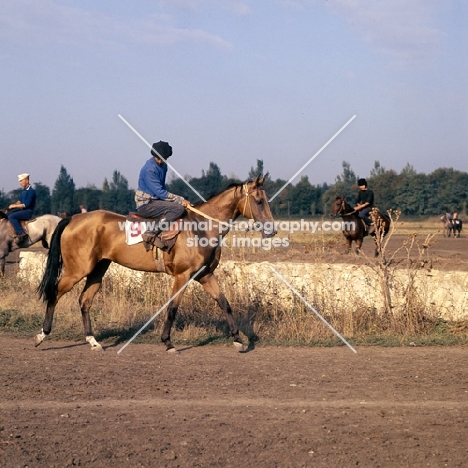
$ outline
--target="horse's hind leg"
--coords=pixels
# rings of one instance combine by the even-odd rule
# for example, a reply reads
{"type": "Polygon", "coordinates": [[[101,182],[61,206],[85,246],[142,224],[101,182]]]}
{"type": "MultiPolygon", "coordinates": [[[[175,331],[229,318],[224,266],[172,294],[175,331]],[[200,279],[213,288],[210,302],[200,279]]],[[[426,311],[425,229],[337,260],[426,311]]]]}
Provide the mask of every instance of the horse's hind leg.
{"type": "Polygon", "coordinates": [[[88,275],[85,286],[80,296],[79,301],[82,317],[82,319],[86,340],[91,346],[93,350],[102,350],[101,345],[96,340],[93,333],[89,312],[95,295],[101,287],[102,279],[108,268],[111,262],[110,260],[101,260],[95,267],[93,271],[88,275]]]}
{"type": "Polygon", "coordinates": [[[39,346],[45,338],[51,332],[55,308],[59,300],[62,296],[73,288],[73,286],[82,278],[77,278],[73,276],[67,276],[65,271],[63,275],[60,279],[57,286],[57,296],[54,302],[47,303],[46,310],[45,318],[43,324],[41,332],[35,336],[35,347],[39,346]]]}
{"type": "Polygon", "coordinates": [[[234,339],[234,345],[239,351],[243,351],[243,344],[239,334],[239,330],[235,322],[230,305],[223,293],[220,290],[218,282],[214,275],[210,273],[199,280],[203,287],[218,304],[224,312],[230,328],[231,335],[234,339]]]}

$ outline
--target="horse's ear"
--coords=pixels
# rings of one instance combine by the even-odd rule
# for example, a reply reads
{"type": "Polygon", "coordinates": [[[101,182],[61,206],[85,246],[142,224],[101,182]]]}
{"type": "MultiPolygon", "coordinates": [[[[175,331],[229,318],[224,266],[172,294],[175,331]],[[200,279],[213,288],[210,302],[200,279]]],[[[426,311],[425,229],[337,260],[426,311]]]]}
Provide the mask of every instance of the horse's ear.
{"type": "Polygon", "coordinates": [[[252,182],[252,184],[253,188],[257,188],[257,187],[262,184],[259,182],[260,178],[260,175],[257,175],[252,182]]]}
{"type": "Polygon", "coordinates": [[[262,186],[264,183],[269,174],[267,172],[266,174],[262,176],[260,174],[258,177],[258,183],[257,181],[258,186],[262,186]]]}

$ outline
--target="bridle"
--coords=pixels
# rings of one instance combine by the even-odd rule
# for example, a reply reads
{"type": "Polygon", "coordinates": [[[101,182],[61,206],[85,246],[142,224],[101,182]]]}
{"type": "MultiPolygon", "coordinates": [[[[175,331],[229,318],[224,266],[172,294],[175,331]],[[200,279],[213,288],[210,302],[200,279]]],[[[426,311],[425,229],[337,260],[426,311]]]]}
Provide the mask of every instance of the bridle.
{"type": "Polygon", "coordinates": [[[355,210],[352,211],[348,213],[344,213],[345,208],[346,210],[346,205],[345,198],[342,198],[340,204],[340,210],[333,214],[336,216],[350,216],[356,213],[358,212],[355,210]]]}
{"type": "MultiPolygon", "coordinates": [[[[243,216],[247,217],[245,214],[248,201],[251,214],[251,219],[254,219],[253,212],[251,204],[250,195],[256,188],[249,190],[247,183],[242,186],[244,197],[245,195],[245,201],[243,211],[243,216]]],[[[226,226],[230,228],[231,224],[224,222],[212,217],[190,205],[185,208],[195,213],[200,215],[205,218],[226,226]]]]}
{"type": "Polygon", "coordinates": [[[251,201],[249,197],[253,190],[256,190],[256,188],[253,188],[253,189],[249,191],[248,185],[247,183],[243,185],[243,192],[245,196],[245,200],[243,212],[243,216],[247,218],[247,216],[245,215],[247,204],[248,201],[251,214],[251,217],[247,219],[254,219],[253,212],[251,204],[251,201]]]}

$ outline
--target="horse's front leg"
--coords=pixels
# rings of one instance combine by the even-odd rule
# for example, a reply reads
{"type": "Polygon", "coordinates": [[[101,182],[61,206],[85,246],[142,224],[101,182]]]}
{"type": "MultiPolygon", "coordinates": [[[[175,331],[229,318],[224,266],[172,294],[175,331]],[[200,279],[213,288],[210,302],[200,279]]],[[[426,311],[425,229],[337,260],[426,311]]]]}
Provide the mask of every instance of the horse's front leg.
{"type": "Polygon", "coordinates": [[[231,335],[234,339],[233,345],[240,351],[244,350],[243,349],[243,343],[241,339],[239,334],[239,330],[235,322],[233,317],[231,308],[229,303],[224,295],[220,290],[218,282],[214,275],[211,273],[198,280],[203,287],[218,304],[224,312],[229,325],[231,335]]]}
{"type": "Polygon", "coordinates": [[[164,324],[163,331],[161,336],[161,340],[166,346],[166,352],[173,353],[177,352],[176,349],[172,343],[170,337],[171,331],[176,315],[183,294],[183,290],[180,294],[176,295],[178,291],[182,288],[184,288],[189,279],[186,275],[180,275],[175,277],[172,293],[173,298],[170,302],[167,309],[167,315],[166,320],[164,324]]]}
{"type": "Polygon", "coordinates": [[[351,253],[352,245],[352,239],[348,237],[345,237],[346,245],[347,249],[346,253],[348,254],[351,253]]]}

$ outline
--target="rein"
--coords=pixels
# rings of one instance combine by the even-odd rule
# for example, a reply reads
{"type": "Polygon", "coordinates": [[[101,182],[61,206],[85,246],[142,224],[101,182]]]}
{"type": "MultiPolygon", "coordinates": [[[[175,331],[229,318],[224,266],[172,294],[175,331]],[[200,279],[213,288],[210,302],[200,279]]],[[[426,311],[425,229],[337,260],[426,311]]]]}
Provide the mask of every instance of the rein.
{"type": "Polygon", "coordinates": [[[353,210],[352,212],[347,213],[343,213],[343,211],[345,208],[344,203],[341,203],[340,207],[340,211],[336,213],[336,215],[343,216],[350,216],[358,212],[357,210],[353,210]]]}
{"type": "Polygon", "coordinates": [[[195,213],[200,215],[205,218],[213,221],[218,223],[222,225],[225,225],[229,227],[232,226],[228,223],[224,222],[212,217],[207,214],[202,212],[194,207],[190,205],[189,204],[186,208],[191,211],[195,213]]]}
{"type": "MultiPolygon", "coordinates": [[[[224,222],[212,217],[190,205],[189,204],[186,208],[191,211],[205,218],[226,226],[231,228],[231,224],[229,223],[224,222]]],[[[247,184],[243,184],[243,188],[245,196],[244,212],[245,214],[248,199],[249,201],[249,196],[251,192],[249,192],[247,184]]],[[[251,213],[251,217],[253,218],[253,213],[251,205],[250,206],[250,202],[249,205],[251,213]]]]}

